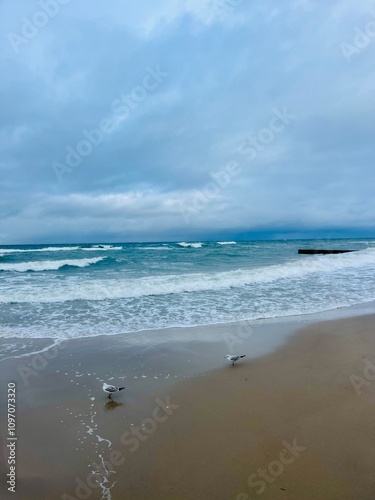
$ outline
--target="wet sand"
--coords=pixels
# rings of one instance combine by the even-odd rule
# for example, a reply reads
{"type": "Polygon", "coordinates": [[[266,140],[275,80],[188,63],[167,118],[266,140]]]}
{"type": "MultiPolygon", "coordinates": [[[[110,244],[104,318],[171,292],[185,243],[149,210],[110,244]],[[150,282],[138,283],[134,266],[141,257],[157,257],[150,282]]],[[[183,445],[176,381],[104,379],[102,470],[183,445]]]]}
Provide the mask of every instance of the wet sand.
{"type": "MultiPolygon", "coordinates": [[[[257,498],[270,499],[363,500],[375,498],[375,449],[372,445],[375,427],[375,316],[368,315],[309,325],[292,336],[273,353],[252,359],[248,358],[231,367],[224,359],[229,341],[238,342],[237,349],[249,353],[256,337],[252,331],[235,328],[231,340],[182,342],[177,346],[170,342],[135,347],[116,337],[70,341],[43,356],[5,360],[0,365],[0,379],[17,383],[17,494],[6,493],[4,478],[0,486],[5,498],[40,499],[108,498],[117,499],[247,500],[257,498]],[[126,385],[127,389],[108,401],[99,388],[103,379],[109,382],[126,385]]],[[[7,472],[6,453],[2,448],[1,477],[7,472]]],[[[1,435],[5,435],[4,407],[1,412],[1,435]]],[[[261,333],[284,327],[276,323],[261,333]]],[[[1,399],[5,399],[5,390],[1,387],[1,399]]]]}

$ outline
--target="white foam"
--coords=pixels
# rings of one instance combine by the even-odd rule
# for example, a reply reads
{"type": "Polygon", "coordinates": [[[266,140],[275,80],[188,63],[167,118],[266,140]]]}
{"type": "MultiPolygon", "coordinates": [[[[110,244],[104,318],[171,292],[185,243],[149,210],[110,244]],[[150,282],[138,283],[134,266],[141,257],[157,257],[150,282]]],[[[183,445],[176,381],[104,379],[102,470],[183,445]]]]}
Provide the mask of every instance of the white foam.
{"type": "MultiPolygon", "coordinates": [[[[28,351],[25,353],[17,355],[12,355],[6,358],[2,358],[2,361],[5,361],[7,359],[17,359],[25,357],[33,356],[37,354],[42,354],[47,351],[56,347],[59,347],[59,349],[64,349],[61,345],[64,341],[63,337],[58,339],[54,339],[52,343],[44,348],[33,351],[28,351]]],[[[22,349],[25,346],[21,346],[22,349]]],[[[59,369],[56,373],[60,371],[59,369]]],[[[67,373],[64,374],[67,375],[67,373]]]]}
{"type": "MultiPolygon", "coordinates": [[[[63,302],[74,300],[101,301],[107,299],[136,298],[147,296],[157,296],[169,294],[179,294],[184,292],[213,291],[242,287],[248,285],[270,283],[280,280],[302,279],[309,275],[333,273],[342,270],[356,269],[368,266],[375,266],[375,249],[368,249],[363,251],[334,255],[299,257],[295,261],[281,264],[250,269],[241,269],[223,272],[211,273],[193,273],[187,274],[150,276],[139,278],[94,279],[80,281],[78,286],[76,279],[65,280],[63,284],[52,282],[40,287],[34,285],[12,288],[3,292],[0,296],[0,302],[7,303],[13,302],[24,303],[43,302],[41,303],[63,302]]],[[[71,261],[82,267],[91,263],[98,262],[100,258],[95,259],[82,259],[82,261],[71,261]]],[[[7,264],[11,266],[25,266],[25,264],[7,264]]]]}
{"type": "Polygon", "coordinates": [[[110,245],[94,245],[91,247],[82,247],[81,250],[86,251],[103,251],[114,250],[116,251],[121,250],[124,248],[121,246],[115,246],[117,247],[110,245]]]}
{"type": "Polygon", "coordinates": [[[103,245],[94,245],[89,247],[72,246],[56,247],[30,248],[21,249],[11,248],[0,248],[0,256],[3,256],[7,254],[24,253],[35,253],[57,252],[64,251],[64,252],[81,250],[84,251],[110,251],[114,250],[116,251],[123,250],[123,246],[103,245]]]}
{"type": "Polygon", "coordinates": [[[80,248],[77,246],[72,246],[68,247],[49,247],[34,249],[8,249],[0,248],[0,254],[4,255],[8,253],[23,253],[44,252],[49,252],[66,251],[70,251],[77,250],[80,248]]]}
{"type": "Polygon", "coordinates": [[[12,271],[19,272],[36,271],[40,271],[57,270],[65,266],[79,267],[82,268],[98,262],[104,259],[106,257],[96,257],[98,258],[84,259],[70,259],[64,260],[46,261],[42,261],[14,263],[4,263],[0,264],[0,271],[12,271]]]}
{"type": "Polygon", "coordinates": [[[139,249],[144,250],[173,250],[173,248],[166,246],[156,246],[154,247],[148,246],[146,247],[139,247],[139,249]]]}
{"type": "Polygon", "coordinates": [[[112,446],[112,442],[110,440],[100,437],[102,436],[96,435],[98,442],[107,442],[109,448],[110,447],[112,446]]]}
{"type": "Polygon", "coordinates": [[[194,243],[190,242],[189,243],[185,242],[181,242],[176,244],[178,245],[185,248],[201,248],[203,245],[203,243],[199,242],[194,243]]]}
{"type": "Polygon", "coordinates": [[[222,245],[234,245],[237,243],[234,241],[223,241],[221,242],[217,242],[217,244],[222,245]]]}

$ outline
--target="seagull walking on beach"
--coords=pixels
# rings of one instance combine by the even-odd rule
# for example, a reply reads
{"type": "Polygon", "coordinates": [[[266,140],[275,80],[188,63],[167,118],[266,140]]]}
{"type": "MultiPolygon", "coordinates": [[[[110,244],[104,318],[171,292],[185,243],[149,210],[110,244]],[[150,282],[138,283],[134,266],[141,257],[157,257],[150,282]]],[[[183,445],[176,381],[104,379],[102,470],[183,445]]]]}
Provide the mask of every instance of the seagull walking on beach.
{"type": "Polygon", "coordinates": [[[111,399],[111,395],[114,393],[122,390],[126,388],[124,387],[119,387],[105,383],[104,381],[103,383],[103,391],[107,393],[108,394],[108,398],[111,399]]]}
{"type": "Polygon", "coordinates": [[[234,363],[240,359],[246,357],[246,355],[234,355],[228,354],[224,357],[227,359],[232,362],[232,366],[234,366],[234,363]]]}

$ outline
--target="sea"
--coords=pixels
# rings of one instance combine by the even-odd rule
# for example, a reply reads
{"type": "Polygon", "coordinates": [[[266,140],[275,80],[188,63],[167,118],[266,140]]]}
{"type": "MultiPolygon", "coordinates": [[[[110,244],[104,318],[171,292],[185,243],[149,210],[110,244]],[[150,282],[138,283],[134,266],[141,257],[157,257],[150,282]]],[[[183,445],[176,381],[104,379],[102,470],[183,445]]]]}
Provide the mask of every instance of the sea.
{"type": "Polygon", "coordinates": [[[158,330],[170,327],[185,327],[290,316],[332,310],[375,300],[375,239],[331,239],[325,240],[233,241],[210,241],[145,243],[33,245],[0,246],[0,338],[35,339],[45,338],[59,340],[105,335],[130,334],[136,337],[138,332],[153,330],[153,335],[158,336],[158,330]],[[356,252],[331,255],[299,255],[298,248],[350,249],[356,252]]]}

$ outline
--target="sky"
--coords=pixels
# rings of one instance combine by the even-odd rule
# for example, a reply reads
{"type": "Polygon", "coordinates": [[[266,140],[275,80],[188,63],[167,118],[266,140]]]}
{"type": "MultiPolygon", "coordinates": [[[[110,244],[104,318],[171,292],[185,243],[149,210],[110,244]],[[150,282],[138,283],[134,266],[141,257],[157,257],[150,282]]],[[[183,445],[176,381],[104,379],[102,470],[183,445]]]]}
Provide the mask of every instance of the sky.
{"type": "Polygon", "coordinates": [[[374,178],[375,174],[375,74],[373,67],[375,52],[375,6],[369,0],[283,0],[114,0],[107,2],[96,0],[0,0],[0,92],[0,244],[153,241],[313,237],[375,236],[374,178]]]}

